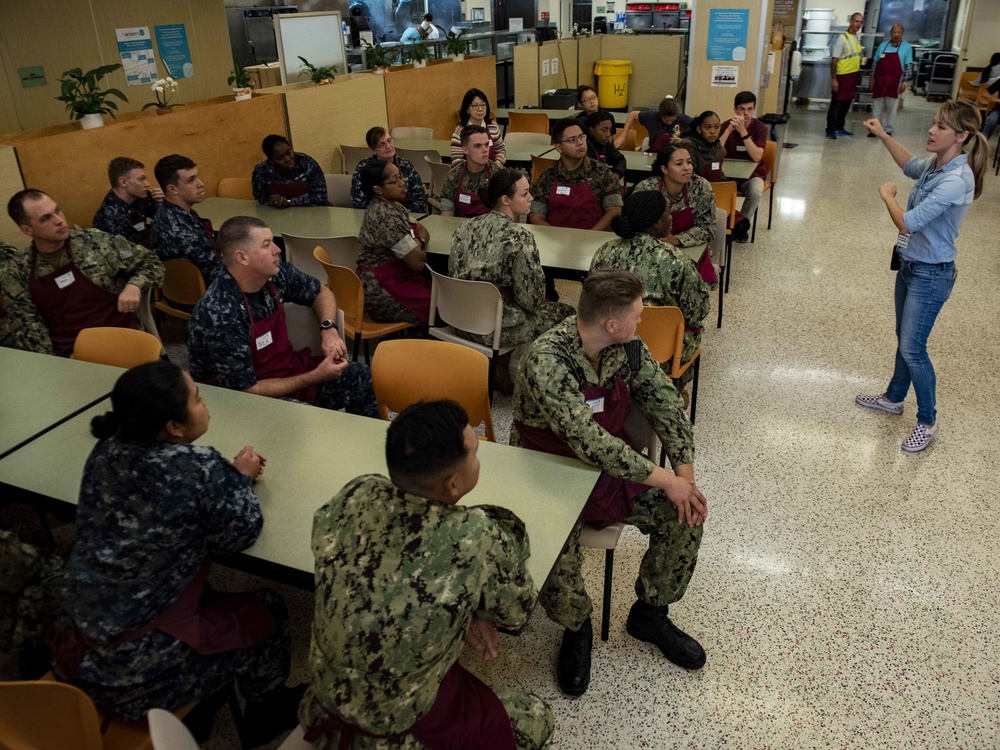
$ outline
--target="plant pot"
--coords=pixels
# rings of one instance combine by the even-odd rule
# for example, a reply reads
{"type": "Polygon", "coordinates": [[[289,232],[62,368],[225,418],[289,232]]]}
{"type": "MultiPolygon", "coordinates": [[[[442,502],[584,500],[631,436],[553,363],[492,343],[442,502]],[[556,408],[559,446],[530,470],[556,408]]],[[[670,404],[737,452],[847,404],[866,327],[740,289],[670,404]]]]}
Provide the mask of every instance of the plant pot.
{"type": "Polygon", "coordinates": [[[170,114],[174,111],[172,107],[167,107],[163,108],[156,108],[156,115],[165,115],[170,114]]]}
{"type": "Polygon", "coordinates": [[[372,72],[376,74],[384,74],[387,72],[387,68],[383,67],[375,67],[377,68],[372,68],[372,72]]]}
{"type": "Polygon", "coordinates": [[[427,66],[427,61],[425,60],[421,60],[423,61],[413,61],[413,67],[416,68],[423,68],[427,66]]]}
{"type": "Polygon", "coordinates": [[[88,114],[83,116],[80,121],[83,129],[90,129],[102,127],[104,124],[103,117],[99,112],[94,114],[88,114]]]}
{"type": "Polygon", "coordinates": [[[460,53],[462,54],[458,54],[452,55],[452,59],[457,62],[459,62],[464,61],[465,57],[465,53],[460,53]]]}
{"type": "Polygon", "coordinates": [[[241,88],[233,88],[233,93],[234,91],[236,101],[241,101],[249,99],[252,97],[252,89],[248,87],[241,88]]]}

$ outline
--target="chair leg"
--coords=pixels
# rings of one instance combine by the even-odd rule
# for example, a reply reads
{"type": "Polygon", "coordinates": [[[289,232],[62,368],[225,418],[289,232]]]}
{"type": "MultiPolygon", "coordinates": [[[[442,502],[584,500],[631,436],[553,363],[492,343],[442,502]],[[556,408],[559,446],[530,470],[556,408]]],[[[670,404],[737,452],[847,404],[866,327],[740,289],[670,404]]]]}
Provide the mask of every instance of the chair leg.
{"type": "Polygon", "coordinates": [[[55,541],[46,511],[41,506],[36,506],[36,511],[41,527],[45,534],[50,545],[54,545],[55,541]]]}
{"type": "Polygon", "coordinates": [[[729,289],[731,274],[731,270],[733,262],[733,240],[729,239],[727,248],[728,258],[726,266],[725,293],[729,293],[729,289]]]}
{"type": "Polygon", "coordinates": [[[752,230],[750,242],[752,245],[755,241],[755,236],[756,230],[757,218],[759,211],[759,204],[755,211],[753,218],[752,226],[752,230]]]}
{"type": "Polygon", "coordinates": [[[602,614],[601,639],[608,642],[609,636],[609,622],[610,618],[612,586],[614,555],[614,549],[606,550],[605,569],[604,590],[602,614]]]}
{"type": "Polygon", "coordinates": [[[488,380],[488,396],[490,405],[493,406],[494,386],[497,364],[499,357],[498,352],[494,351],[494,356],[491,357],[489,361],[488,380]]]}
{"type": "Polygon", "coordinates": [[[361,337],[360,332],[356,332],[354,337],[353,346],[353,354],[352,361],[357,362],[359,357],[361,342],[361,337]]]}
{"type": "Polygon", "coordinates": [[[232,714],[237,730],[237,739],[240,750],[248,750],[246,739],[243,734],[243,714],[240,707],[234,683],[230,685],[226,692],[226,698],[232,714]]]}
{"type": "Polygon", "coordinates": [[[722,271],[722,278],[719,279],[719,290],[718,313],[717,328],[721,328],[722,324],[725,289],[725,279],[727,272],[727,266],[723,266],[722,271]]]}
{"type": "Polygon", "coordinates": [[[371,359],[369,345],[369,341],[370,340],[366,339],[363,341],[363,345],[366,365],[370,366],[371,362],[371,359]]]}
{"type": "Polygon", "coordinates": [[[700,355],[695,360],[693,367],[694,367],[694,372],[692,386],[690,412],[690,420],[692,425],[695,425],[697,400],[698,392],[698,387],[700,363],[700,355]]]}
{"type": "Polygon", "coordinates": [[[769,211],[768,224],[767,229],[770,230],[771,229],[773,214],[773,204],[775,188],[775,184],[773,182],[769,191],[770,195],[769,200],[769,211]]]}

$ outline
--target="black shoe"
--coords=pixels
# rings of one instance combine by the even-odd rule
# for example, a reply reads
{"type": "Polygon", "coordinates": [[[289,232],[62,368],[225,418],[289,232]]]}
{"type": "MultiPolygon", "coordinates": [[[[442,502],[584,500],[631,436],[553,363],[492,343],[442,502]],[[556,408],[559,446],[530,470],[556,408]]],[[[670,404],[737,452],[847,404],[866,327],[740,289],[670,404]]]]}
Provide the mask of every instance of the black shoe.
{"type": "Polygon", "coordinates": [[[675,664],[684,668],[694,670],[702,668],[706,662],[706,653],[697,641],[683,632],[672,623],[668,616],[668,607],[655,607],[638,600],[632,607],[628,616],[626,629],[629,634],[638,639],[658,646],[668,660],[675,664]]]}
{"type": "Polygon", "coordinates": [[[867,136],[869,138],[875,138],[877,137],[874,133],[870,132],[869,132],[867,136]]]}
{"type": "Polygon", "coordinates": [[[225,703],[228,696],[227,690],[222,690],[212,695],[206,696],[200,699],[195,707],[184,717],[182,721],[194,737],[199,745],[207,743],[211,736],[216,716],[218,712],[225,703]]]}
{"type": "Polygon", "coordinates": [[[557,679],[560,687],[564,693],[573,696],[580,696],[587,690],[590,680],[593,635],[591,621],[589,617],[578,631],[565,630],[561,645],[557,667],[557,679]]]}
{"type": "Polygon", "coordinates": [[[296,727],[298,723],[298,708],[308,686],[303,684],[295,687],[283,687],[259,701],[247,700],[239,730],[240,737],[245,747],[252,748],[268,743],[284,733],[296,727]]]}

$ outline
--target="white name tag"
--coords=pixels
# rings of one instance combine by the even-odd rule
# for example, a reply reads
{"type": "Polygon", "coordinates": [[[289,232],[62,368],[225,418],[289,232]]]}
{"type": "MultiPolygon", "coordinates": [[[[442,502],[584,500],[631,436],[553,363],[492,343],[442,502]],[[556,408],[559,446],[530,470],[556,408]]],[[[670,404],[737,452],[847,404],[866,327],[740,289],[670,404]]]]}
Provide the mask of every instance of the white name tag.
{"type": "Polygon", "coordinates": [[[569,196],[571,193],[571,188],[568,186],[557,186],[556,191],[557,195],[562,195],[569,196]]]}
{"type": "Polygon", "coordinates": [[[271,331],[269,331],[264,334],[256,338],[256,348],[258,351],[270,345],[273,341],[273,339],[271,331]]]}
{"type": "Polygon", "coordinates": [[[458,196],[459,202],[465,204],[471,204],[471,194],[461,193],[458,196]]]}
{"type": "Polygon", "coordinates": [[[591,410],[593,414],[603,413],[604,409],[605,397],[601,397],[595,399],[587,400],[586,403],[591,410]]]}
{"type": "Polygon", "coordinates": [[[133,229],[140,232],[144,230],[146,225],[145,221],[142,221],[138,222],[133,225],[133,229]]]}
{"type": "Polygon", "coordinates": [[[132,251],[126,248],[121,248],[119,252],[121,258],[126,259],[133,257],[132,251]]]}
{"type": "Polygon", "coordinates": [[[896,248],[907,248],[910,235],[908,234],[899,233],[896,244],[896,248]]]}
{"type": "Polygon", "coordinates": [[[64,289],[75,282],[75,277],[72,271],[68,271],[54,279],[59,289],[64,289]]]}
{"type": "Polygon", "coordinates": [[[745,145],[738,145],[736,148],[737,151],[742,151],[746,153],[747,149],[745,145]]]}
{"type": "Polygon", "coordinates": [[[719,170],[721,165],[720,162],[712,162],[711,165],[711,169],[714,170],[719,170]]]}

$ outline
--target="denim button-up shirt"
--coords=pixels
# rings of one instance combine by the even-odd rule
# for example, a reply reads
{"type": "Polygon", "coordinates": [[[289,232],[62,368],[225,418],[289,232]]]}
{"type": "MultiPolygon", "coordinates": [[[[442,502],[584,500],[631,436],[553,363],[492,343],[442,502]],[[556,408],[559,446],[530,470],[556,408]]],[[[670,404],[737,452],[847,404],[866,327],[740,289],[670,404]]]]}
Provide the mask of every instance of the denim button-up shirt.
{"type": "Polygon", "coordinates": [[[899,249],[904,260],[926,263],[944,263],[954,261],[957,254],[955,243],[961,221],[967,208],[973,201],[975,182],[967,154],[962,153],[939,169],[935,169],[935,156],[924,160],[914,156],[903,167],[903,173],[917,182],[910,194],[903,220],[910,233],[907,247],[899,249]]]}

